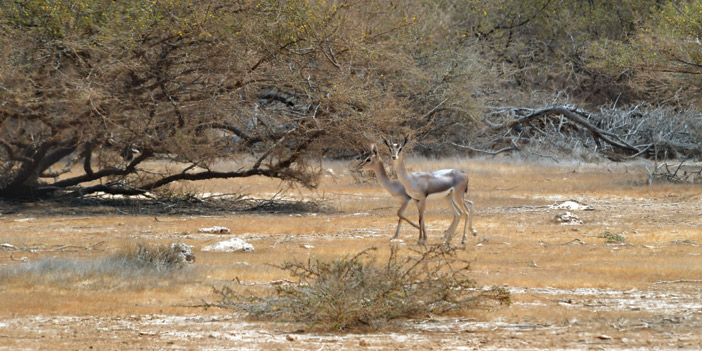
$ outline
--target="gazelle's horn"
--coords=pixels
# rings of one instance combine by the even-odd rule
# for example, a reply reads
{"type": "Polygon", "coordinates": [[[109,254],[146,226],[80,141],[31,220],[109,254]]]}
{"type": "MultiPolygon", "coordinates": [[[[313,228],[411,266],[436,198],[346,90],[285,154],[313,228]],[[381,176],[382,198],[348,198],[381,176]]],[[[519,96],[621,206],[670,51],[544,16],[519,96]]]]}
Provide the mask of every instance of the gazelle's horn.
{"type": "Polygon", "coordinates": [[[384,137],[382,137],[383,142],[386,146],[390,148],[391,146],[387,139],[384,137]]]}

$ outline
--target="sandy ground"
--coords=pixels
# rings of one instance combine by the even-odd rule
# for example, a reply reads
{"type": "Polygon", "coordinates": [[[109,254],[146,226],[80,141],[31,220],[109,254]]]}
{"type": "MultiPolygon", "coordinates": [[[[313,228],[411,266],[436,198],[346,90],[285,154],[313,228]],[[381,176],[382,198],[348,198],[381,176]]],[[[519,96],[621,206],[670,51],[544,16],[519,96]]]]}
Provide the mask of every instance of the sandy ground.
{"type": "MultiPolygon", "coordinates": [[[[220,350],[225,349],[250,350],[485,350],[572,349],[581,350],[702,349],[702,198],[700,185],[644,185],[636,165],[614,169],[603,166],[506,164],[496,168],[485,162],[462,161],[473,170],[471,198],[476,204],[475,226],[480,235],[469,238],[464,250],[479,286],[505,286],[512,294],[513,304],[492,309],[398,321],[377,330],[340,333],[306,329],[304,325],[251,320],[239,312],[198,307],[200,301],[214,299],[210,287],[230,283],[235,279],[262,284],[280,278],[280,272],[271,271],[265,264],[293,258],[338,257],[371,246],[387,246],[396,224],[396,203],[373,182],[357,184],[347,174],[343,165],[337,164],[320,189],[310,193],[290,191],[289,196],[321,199],[334,210],[315,213],[247,213],[131,214],[110,206],[62,208],[8,204],[0,205],[0,245],[0,268],[12,267],[48,257],[95,258],[111,253],[126,242],[185,242],[195,248],[197,277],[165,287],[102,288],[89,281],[69,286],[4,282],[0,289],[0,350],[220,350]],[[216,253],[201,251],[204,246],[236,236],[257,247],[253,253],[216,253]],[[562,225],[552,219],[566,211],[549,206],[572,198],[591,206],[593,210],[572,210],[583,224],[562,225]],[[201,234],[196,229],[216,225],[232,228],[231,234],[201,234]],[[607,244],[603,235],[615,232],[626,240],[607,244]]],[[[214,183],[207,189],[228,192],[243,191],[263,198],[276,192],[277,183],[260,180],[249,180],[244,184],[214,183]]],[[[430,241],[437,241],[450,219],[446,207],[438,204],[429,210],[430,241]]],[[[416,230],[405,224],[400,239],[410,248],[416,240],[416,230]]]]}

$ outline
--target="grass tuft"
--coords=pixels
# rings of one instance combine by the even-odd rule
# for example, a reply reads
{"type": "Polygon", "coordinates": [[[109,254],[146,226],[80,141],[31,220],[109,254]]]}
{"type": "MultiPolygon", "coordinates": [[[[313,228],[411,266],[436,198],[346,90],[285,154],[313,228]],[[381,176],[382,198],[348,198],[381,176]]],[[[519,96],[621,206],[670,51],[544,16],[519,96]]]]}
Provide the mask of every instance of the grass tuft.
{"type": "Polygon", "coordinates": [[[134,290],[150,288],[163,287],[185,280],[190,270],[184,269],[187,262],[194,260],[194,257],[183,253],[183,244],[174,244],[163,246],[150,246],[139,244],[137,246],[126,249],[112,255],[94,260],[69,259],[65,258],[44,258],[40,260],[19,265],[0,267],[0,283],[15,281],[20,281],[33,286],[47,286],[62,287],[81,286],[100,289],[125,289],[134,290]]]}

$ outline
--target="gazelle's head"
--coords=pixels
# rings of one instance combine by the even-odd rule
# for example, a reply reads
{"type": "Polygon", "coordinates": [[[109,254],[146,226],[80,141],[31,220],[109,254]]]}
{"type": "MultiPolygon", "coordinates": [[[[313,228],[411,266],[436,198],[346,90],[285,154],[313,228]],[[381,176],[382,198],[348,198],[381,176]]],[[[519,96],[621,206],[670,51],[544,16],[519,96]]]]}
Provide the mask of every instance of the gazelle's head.
{"type": "Polygon", "coordinates": [[[360,170],[374,170],[374,169],[380,160],[380,158],[375,146],[375,144],[371,144],[371,152],[366,154],[362,155],[361,160],[357,167],[360,170]]]}
{"type": "Polygon", "coordinates": [[[409,139],[409,137],[405,136],[404,140],[404,142],[402,136],[400,139],[398,143],[394,143],[392,137],[388,143],[388,140],[384,138],[383,140],[384,144],[388,147],[391,155],[391,157],[395,162],[395,160],[399,160],[401,157],[401,153],[407,143],[409,139]]]}

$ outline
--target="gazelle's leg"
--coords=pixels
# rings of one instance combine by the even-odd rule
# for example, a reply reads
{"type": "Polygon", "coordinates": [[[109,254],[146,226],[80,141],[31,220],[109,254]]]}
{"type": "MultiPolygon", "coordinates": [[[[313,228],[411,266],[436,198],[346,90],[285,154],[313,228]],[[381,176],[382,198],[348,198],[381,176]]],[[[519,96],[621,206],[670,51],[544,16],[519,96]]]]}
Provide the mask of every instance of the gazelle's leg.
{"type": "Polygon", "coordinates": [[[424,217],[426,206],[426,198],[418,200],[418,204],[419,226],[419,234],[418,245],[425,245],[427,238],[425,230],[425,215],[424,217]]]}
{"type": "Polygon", "coordinates": [[[473,228],[472,224],[473,212],[474,214],[473,202],[469,200],[465,200],[463,203],[465,207],[468,211],[468,219],[464,225],[464,231],[463,236],[462,243],[465,244],[466,231],[466,227],[467,225],[470,229],[473,235],[475,236],[477,235],[477,231],[473,228]]]}
{"type": "Polygon", "coordinates": [[[455,198],[453,193],[446,197],[447,198],[452,209],[454,213],[453,219],[449,227],[444,234],[443,238],[445,238],[447,242],[450,242],[455,232],[456,227],[460,222],[462,215],[462,210],[456,202],[455,198]]]}
{"type": "Polygon", "coordinates": [[[416,228],[419,228],[419,225],[404,216],[404,210],[405,212],[407,206],[412,199],[411,198],[407,198],[402,200],[401,205],[397,212],[397,216],[399,217],[396,232],[392,239],[395,239],[399,237],[399,235],[402,221],[404,220],[408,222],[408,223],[416,228]]]}
{"type": "Polygon", "coordinates": [[[406,200],[401,203],[401,207],[398,210],[397,214],[399,218],[398,217],[398,221],[396,231],[392,239],[395,239],[399,237],[399,235],[403,218],[402,213],[402,212],[405,208],[407,204],[406,200]]]}
{"type": "Polygon", "coordinates": [[[397,213],[400,218],[400,219],[404,220],[414,227],[418,229],[419,225],[415,222],[404,216],[404,212],[406,208],[410,201],[414,200],[410,198],[406,198],[408,199],[404,199],[402,204],[400,208],[397,213]]]}
{"type": "MultiPolygon", "coordinates": [[[[459,217],[452,229],[451,236],[445,241],[449,244],[455,232],[455,228],[464,216],[467,218],[466,210],[463,202],[465,193],[460,191],[454,191],[451,195],[452,205],[455,207],[459,217]]],[[[464,238],[465,236],[465,226],[464,228],[464,238]]]]}

